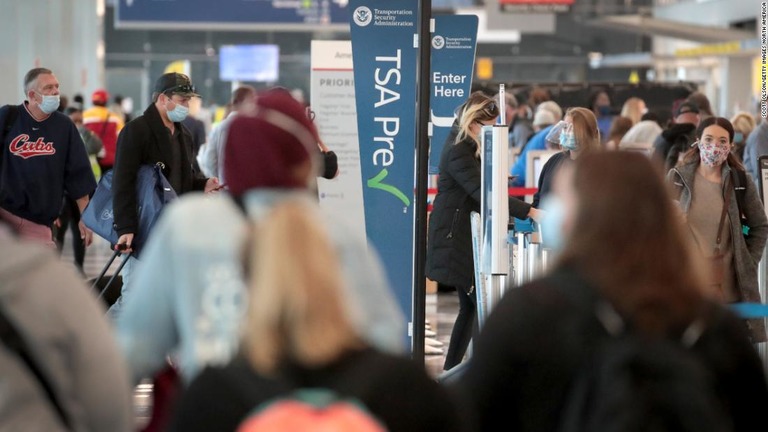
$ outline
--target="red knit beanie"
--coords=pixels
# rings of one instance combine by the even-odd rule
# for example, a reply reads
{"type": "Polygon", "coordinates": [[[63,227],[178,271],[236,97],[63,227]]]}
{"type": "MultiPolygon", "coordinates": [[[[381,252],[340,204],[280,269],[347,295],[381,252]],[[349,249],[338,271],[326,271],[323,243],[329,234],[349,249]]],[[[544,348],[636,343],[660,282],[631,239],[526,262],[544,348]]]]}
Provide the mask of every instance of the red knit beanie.
{"type": "Polygon", "coordinates": [[[281,89],[274,89],[258,95],[256,102],[256,111],[250,115],[237,115],[230,126],[224,151],[224,169],[229,192],[234,196],[239,196],[251,189],[262,188],[307,188],[306,182],[296,178],[293,172],[294,168],[310,159],[311,155],[318,152],[317,145],[319,140],[316,128],[305,112],[305,108],[286,91],[281,89]]]}

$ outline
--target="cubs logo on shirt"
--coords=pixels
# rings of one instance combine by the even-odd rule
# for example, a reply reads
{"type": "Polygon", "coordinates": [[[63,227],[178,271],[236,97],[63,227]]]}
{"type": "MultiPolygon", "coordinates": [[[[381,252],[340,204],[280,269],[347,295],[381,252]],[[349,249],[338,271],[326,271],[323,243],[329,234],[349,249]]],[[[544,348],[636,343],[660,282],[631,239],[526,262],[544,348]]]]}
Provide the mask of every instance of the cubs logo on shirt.
{"type": "Polygon", "coordinates": [[[37,156],[47,156],[55,154],[56,150],[53,146],[53,142],[45,142],[44,138],[40,137],[35,141],[29,141],[29,135],[21,134],[12,140],[9,147],[10,152],[15,155],[25,159],[37,156]]]}

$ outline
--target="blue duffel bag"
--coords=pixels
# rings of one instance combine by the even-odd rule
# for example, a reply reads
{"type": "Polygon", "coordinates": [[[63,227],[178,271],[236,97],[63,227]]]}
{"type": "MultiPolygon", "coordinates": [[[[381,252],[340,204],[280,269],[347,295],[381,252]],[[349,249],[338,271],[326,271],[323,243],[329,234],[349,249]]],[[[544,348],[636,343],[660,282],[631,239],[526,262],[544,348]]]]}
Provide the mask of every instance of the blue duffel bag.
{"type": "MultiPolygon", "coordinates": [[[[152,228],[159,217],[163,207],[177,197],[175,192],[163,174],[160,164],[140,166],[137,176],[136,182],[138,225],[138,231],[135,235],[132,243],[133,255],[137,257],[141,248],[146,242],[152,228]]],[[[112,190],[113,170],[111,170],[101,177],[97,188],[82,216],[83,223],[96,234],[108,241],[113,245],[117,243],[119,237],[114,227],[113,200],[112,190]]]]}

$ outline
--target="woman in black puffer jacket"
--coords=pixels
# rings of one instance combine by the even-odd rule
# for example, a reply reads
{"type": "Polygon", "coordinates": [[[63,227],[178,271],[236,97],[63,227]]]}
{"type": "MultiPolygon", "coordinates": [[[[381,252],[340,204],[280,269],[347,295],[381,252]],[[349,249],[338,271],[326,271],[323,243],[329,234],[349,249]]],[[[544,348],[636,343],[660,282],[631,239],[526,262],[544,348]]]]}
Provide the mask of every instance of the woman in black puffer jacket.
{"type": "MultiPolygon", "coordinates": [[[[426,274],[433,281],[456,288],[460,301],[460,309],[452,333],[444,368],[448,370],[461,362],[472,335],[476,320],[476,309],[474,287],[474,270],[471,239],[470,212],[480,211],[481,189],[481,168],[480,164],[481,144],[478,137],[482,126],[494,124],[499,114],[497,102],[477,91],[458,109],[459,117],[447,139],[440,158],[438,189],[429,223],[426,274]]],[[[519,199],[509,198],[510,215],[522,219],[529,217],[538,218],[537,210],[519,199]]]]}

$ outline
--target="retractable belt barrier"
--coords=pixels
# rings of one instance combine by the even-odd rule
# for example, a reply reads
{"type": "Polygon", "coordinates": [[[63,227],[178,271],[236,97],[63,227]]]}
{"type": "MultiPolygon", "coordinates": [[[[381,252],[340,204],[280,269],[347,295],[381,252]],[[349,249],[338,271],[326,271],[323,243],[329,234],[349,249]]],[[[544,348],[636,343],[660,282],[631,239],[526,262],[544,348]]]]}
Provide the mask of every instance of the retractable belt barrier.
{"type": "Polygon", "coordinates": [[[734,303],[727,306],[742,318],[747,319],[759,318],[763,318],[768,317],[768,305],[759,303],[734,303]]]}
{"type": "Polygon", "coordinates": [[[549,257],[549,250],[543,247],[541,241],[541,235],[538,224],[530,219],[515,219],[508,236],[508,241],[515,246],[514,255],[511,259],[514,264],[513,267],[515,286],[520,286],[534,279],[547,270],[549,257]]]}

